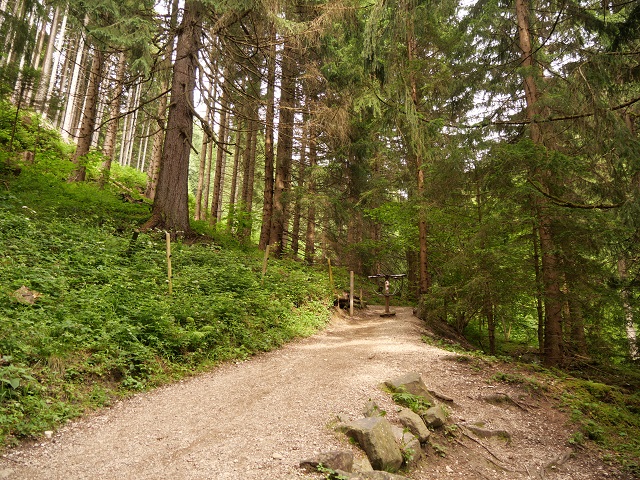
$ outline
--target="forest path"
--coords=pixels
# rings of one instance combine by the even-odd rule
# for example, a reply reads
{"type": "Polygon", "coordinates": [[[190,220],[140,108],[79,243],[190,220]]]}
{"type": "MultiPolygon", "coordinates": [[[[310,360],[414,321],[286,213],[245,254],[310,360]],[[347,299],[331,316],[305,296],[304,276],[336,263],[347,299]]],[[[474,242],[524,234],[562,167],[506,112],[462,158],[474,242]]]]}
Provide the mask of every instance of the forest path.
{"type": "Polygon", "coordinates": [[[487,381],[496,368],[485,362],[462,362],[458,356],[423,343],[423,323],[412,315],[411,308],[397,307],[397,317],[379,318],[380,308],[370,308],[353,318],[336,316],[327,329],[312,337],[296,341],[274,352],[259,355],[244,362],[225,364],[208,373],[131,398],[63,428],[47,441],[12,451],[0,459],[0,479],[49,480],[112,479],[116,480],[167,479],[176,480],[199,479],[278,480],[298,478],[320,478],[298,469],[299,461],[326,450],[355,448],[329,427],[338,415],[359,419],[369,398],[376,402],[393,422],[397,409],[380,386],[383,381],[411,371],[418,371],[429,388],[455,400],[450,407],[452,423],[481,422],[486,429],[505,429],[513,436],[510,444],[495,440],[474,440],[463,435],[453,440],[441,439],[448,453],[443,458],[431,452],[417,468],[405,474],[414,479],[579,479],[624,478],[612,467],[601,463],[593,452],[579,451],[569,458],[567,417],[549,406],[543,398],[527,398],[520,408],[491,405],[481,398],[500,391],[516,398],[523,391],[487,381]],[[558,467],[549,465],[556,459],[562,459],[558,467]]]}

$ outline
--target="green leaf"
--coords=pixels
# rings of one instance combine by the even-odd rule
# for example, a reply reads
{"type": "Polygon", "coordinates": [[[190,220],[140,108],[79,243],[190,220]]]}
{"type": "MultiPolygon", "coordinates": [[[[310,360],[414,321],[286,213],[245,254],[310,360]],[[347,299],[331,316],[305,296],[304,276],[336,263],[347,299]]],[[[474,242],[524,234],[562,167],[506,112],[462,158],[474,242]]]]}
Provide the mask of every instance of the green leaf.
{"type": "Polygon", "coordinates": [[[17,389],[20,385],[20,379],[18,378],[12,378],[10,379],[0,379],[1,381],[10,385],[13,389],[17,389]]]}

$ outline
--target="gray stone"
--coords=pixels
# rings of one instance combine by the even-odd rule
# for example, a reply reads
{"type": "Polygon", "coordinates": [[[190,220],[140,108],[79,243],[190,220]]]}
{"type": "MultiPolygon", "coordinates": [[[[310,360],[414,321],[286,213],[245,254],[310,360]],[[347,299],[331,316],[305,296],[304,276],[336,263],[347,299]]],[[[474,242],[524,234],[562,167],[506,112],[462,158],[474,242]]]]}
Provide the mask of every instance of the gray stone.
{"type": "Polygon", "coordinates": [[[373,471],[373,468],[367,456],[365,455],[354,458],[353,468],[352,471],[355,472],[364,472],[373,471]]]}
{"type": "Polygon", "coordinates": [[[422,416],[423,421],[428,427],[433,428],[438,428],[443,426],[446,422],[446,413],[444,409],[439,405],[434,407],[429,408],[422,416]]]}
{"type": "Polygon", "coordinates": [[[402,376],[386,381],[385,385],[394,392],[403,391],[418,396],[422,397],[433,405],[435,403],[434,399],[423,382],[419,373],[415,372],[411,372],[402,376]]]}
{"type": "Polygon", "coordinates": [[[392,472],[397,470],[403,465],[403,457],[399,447],[396,442],[390,423],[386,419],[379,417],[371,417],[357,420],[347,424],[345,433],[351,438],[355,440],[366,453],[373,468],[377,470],[383,470],[392,472]]]}
{"type": "Polygon", "coordinates": [[[362,412],[365,417],[384,416],[385,412],[379,408],[377,404],[372,400],[369,400],[366,405],[362,412]]]}
{"type": "Polygon", "coordinates": [[[304,460],[300,462],[300,467],[315,470],[321,463],[323,467],[335,470],[342,470],[348,472],[353,472],[354,457],[353,453],[345,451],[333,451],[331,452],[323,452],[313,458],[304,460]]]}
{"type": "Polygon", "coordinates": [[[421,443],[425,443],[428,439],[431,433],[424,422],[421,417],[408,408],[403,408],[398,414],[398,418],[399,422],[418,438],[421,443]]]}

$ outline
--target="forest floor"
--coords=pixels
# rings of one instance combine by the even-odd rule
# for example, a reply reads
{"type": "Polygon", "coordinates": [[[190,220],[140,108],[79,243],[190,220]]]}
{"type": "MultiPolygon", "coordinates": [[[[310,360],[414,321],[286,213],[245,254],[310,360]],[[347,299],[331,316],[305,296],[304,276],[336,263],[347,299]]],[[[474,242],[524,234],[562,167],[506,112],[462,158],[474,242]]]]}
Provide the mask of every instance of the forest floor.
{"type": "Polygon", "coordinates": [[[429,389],[454,400],[447,407],[450,413],[449,435],[441,435],[439,455],[430,447],[424,459],[413,469],[402,474],[416,480],[439,479],[629,479],[613,464],[602,462],[600,452],[588,444],[572,449],[567,442],[574,430],[551,396],[532,392],[523,385],[501,383],[491,379],[510,365],[461,355],[430,346],[421,339],[425,333],[423,324],[407,307],[396,307],[396,317],[380,318],[380,307],[371,307],[352,318],[337,314],[327,329],[311,337],[293,342],[278,350],[253,357],[247,361],[225,364],[207,373],[123,401],[60,429],[49,439],[8,451],[0,459],[0,479],[63,479],[174,480],[201,479],[276,480],[321,477],[301,470],[298,462],[319,453],[338,449],[359,451],[332,428],[338,415],[351,419],[361,418],[366,404],[372,399],[393,423],[398,408],[381,386],[381,382],[412,371],[419,372],[429,389]],[[512,441],[481,439],[465,434],[464,424],[481,424],[486,429],[508,431],[512,441]],[[485,397],[503,393],[516,401],[512,404],[493,405],[485,397]]]}

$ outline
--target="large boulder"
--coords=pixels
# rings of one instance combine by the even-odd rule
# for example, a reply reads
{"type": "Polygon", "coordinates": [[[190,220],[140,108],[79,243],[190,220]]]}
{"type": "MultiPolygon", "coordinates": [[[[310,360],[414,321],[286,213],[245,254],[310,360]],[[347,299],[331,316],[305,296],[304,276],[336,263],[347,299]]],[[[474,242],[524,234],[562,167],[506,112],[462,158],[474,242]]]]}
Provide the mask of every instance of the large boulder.
{"type": "Polygon", "coordinates": [[[370,417],[353,421],[346,424],[344,428],[346,435],[355,440],[367,455],[372,466],[376,470],[383,470],[391,472],[397,471],[403,465],[403,457],[400,449],[396,442],[390,423],[385,419],[381,417],[370,417]]]}
{"type": "Polygon", "coordinates": [[[422,397],[427,401],[433,405],[435,404],[435,400],[428,390],[419,373],[415,372],[411,372],[387,381],[384,383],[388,388],[394,392],[405,392],[422,397]]]}
{"type": "Polygon", "coordinates": [[[425,443],[428,439],[431,433],[422,418],[411,410],[407,408],[403,408],[398,414],[398,418],[399,422],[413,434],[421,443],[425,443]]]}

